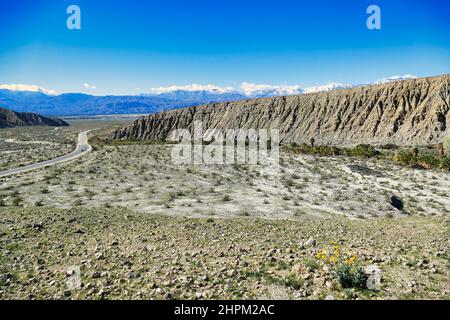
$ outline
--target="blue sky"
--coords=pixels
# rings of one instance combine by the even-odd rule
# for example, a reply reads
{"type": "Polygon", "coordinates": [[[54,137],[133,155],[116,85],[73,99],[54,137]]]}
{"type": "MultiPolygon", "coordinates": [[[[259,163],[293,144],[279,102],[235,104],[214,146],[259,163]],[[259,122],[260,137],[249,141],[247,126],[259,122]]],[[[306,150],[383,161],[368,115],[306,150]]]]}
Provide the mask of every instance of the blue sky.
{"type": "Polygon", "coordinates": [[[413,74],[419,76],[426,76],[450,73],[450,1],[343,0],[339,1],[263,0],[107,0],[46,0],[40,1],[18,0],[0,0],[0,84],[23,84],[36,85],[59,92],[87,92],[93,94],[132,94],[148,92],[150,88],[174,85],[205,84],[238,87],[244,82],[259,84],[297,84],[303,86],[323,85],[330,82],[351,83],[368,82],[394,75],[413,74]],[[68,30],[66,26],[66,7],[76,3],[81,9],[82,30],[68,30]],[[371,3],[381,7],[381,30],[369,30],[366,26],[366,9],[371,3]],[[97,88],[84,88],[85,82],[97,88]]]}

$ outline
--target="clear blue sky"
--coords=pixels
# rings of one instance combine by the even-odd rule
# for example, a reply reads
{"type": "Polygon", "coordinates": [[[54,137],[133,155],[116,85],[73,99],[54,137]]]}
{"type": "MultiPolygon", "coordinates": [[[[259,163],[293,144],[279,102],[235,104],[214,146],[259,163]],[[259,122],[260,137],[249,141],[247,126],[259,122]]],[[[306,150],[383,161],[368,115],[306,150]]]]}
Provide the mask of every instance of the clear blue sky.
{"type": "Polygon", "coordinates": [[[450,0],[425,0],[421,1],[373,0],[308,1],[294,0],[148,0],[45,0],[41,1],[19,0],[0,0],[0,84],[31,84],[63,92],[87,92],[95,94],[116,94],[145,92],[152,87],[197,83],[239,87],[240,83],[318,85],[330,82],[357,83],[376,80],[387,76],[409,74],[424,76],[450,73],[450,0]],[[82,15],[82,30],[69,31],[66,27],[66,8],[71,4],[80,5],[82,15]],[[382,11],[382,30],[368,30],[366,26],[366,8],[371,4],[378,4],[382,11]],[[83,87],[83,83],[94,84],[98,89],[90,90],[83,87]]]}

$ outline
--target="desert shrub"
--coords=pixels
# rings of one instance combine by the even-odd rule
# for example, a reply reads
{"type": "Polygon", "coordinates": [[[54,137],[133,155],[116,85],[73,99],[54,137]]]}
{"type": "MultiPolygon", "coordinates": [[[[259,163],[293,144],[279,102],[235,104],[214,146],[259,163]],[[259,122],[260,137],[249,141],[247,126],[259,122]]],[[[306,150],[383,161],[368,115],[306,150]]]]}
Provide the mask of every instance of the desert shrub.
{"type": "Polygon", "coordinates": [[[412,152],[406,150],[402,150],[398,152],[397,152],[394,157],[394,161],[398,162],[404,165],[413,165],[415,164],[417,160],[414,156],[412,152]]]}
{"type": "Polygon", "coordinates": [[[295,153],[307,154],[321,156],[338,156],[343,155],[350,156],[367,157],[367,158],[376,156],[380,154],[374,147],[366,144],[361,144],[352,149],[350,148],[332,146],[322,145],[318,146],[314,146],[306,144],[299,145],[294,143],[284,146],[284,150],[295,153]]]}
{"type": "Polygon", "coordinates": [[[355,255],[349,250],[344,250],[338,242],[331,242],[330,246],[320,251],[316,254],[316,258],[323,264],[327,265],[330,269],[332,278],[336,280],[343,288],[365,288],[366,284],[367,278],[362,267],[358,264],[356,255],[355,255]]]}
{"type": "Polygon", "coordinates": [[[309,268],[314,271],[315,270],[319,269],[320,265],[317,260],[313,259],[308,259],[304,261],[305,266],[309,268]]]}
{"type": "Polygon", "coordinates": [[[390,197],[390,204],[395,208],[399,210],[403,210],[404,208],[404,204],[402,200],[398,197],[394,195],[390,197]]]}
{"type": "Polygon", "coordinates": [[[294,288],[294,289],[298,290],[304,286],[305,280],[294,276],[295,275],[289,275],[284,279],[282,280],[285,281],[280,283],[280,284],[288,287],[294,288]]]}
{"type": "Polygon", "coordinates": [[[14,274],[9,271],[11,270],[3,269],[4,268],[0,269],[0,287],[4,287],[3,288],[7,287],[10,283],[15,281],[17,280],[17,276],[14,274]]]}
{"type": "Polygon", "coordinates": [[[380,149],[387,150],[397,150],[399,147],[397,145],[391,144],[387,144],[379,146],[380,149]]]}
{"type": "Polygon", "coordinates": [[[39,200],[34,203],[34,204],[36,207],[40,207],[44,205],[43,204],[42,200],[39,200]]]}
{"type": "Polygon", "coordinates": [[[359,266],[355,265],[351,265],[343,263],[338,265],[331,273],[333,277],[338,281],[343,288],[365,288],[367,280],[366,274],[363,269],[359,266]]]}
{"type": "Polygon", "coordinates": [[[341,148],[340,148],[333,146],[318,146],[314,148],[313,153],[320,156],[335,156],[340,155],[343,153],[341,148]]]}
{"type": "Polygon", "coordinates": [[[444,157],[445,155],[445,150],[444,145],[443,143],[439,143],[436,147],[436,149],[440,157],[444,157]]]}
{"type": "Polygon", "coordinates": [[[247,217],[251,215],[250,214],[247,210],[243,209],[245,210],[241,210],[238,215],[247,217]]]}
{"type": "MultiPolygon", "coordinates": [[[[296,180],[300,178],[300,176],[298,176],[298,175],[294,173],[294,174],[291,175],[291,179],[296,180]]],[[[259,172],[258,173],[259,175],[259,172]]]]}
{"type": "Polygon", "coordinates": [[[83,203],[81,199],[77,199],[73,202],[72,206],[77,207],[77,206],[81,206],[83,203]]]}
{"type": "Polygon", "coordinates": [[[22,202],[22,199],[19,197],[17,197],[13,199],[12,202],[13,206],[20,206],[22,202]]]}
{"type": "Polygon", "coordinates": [[[450,156],[445,156],[447,157],[443,157],[440,162],[440,169],[448,171],[450,171],[450,156]]]}
{"type": "Polygon", "coordinates": [[[285,178],[284,181],[283,180],[285,186],[288,187],[292,187],[294,184],[293,180],[289,178],[285,178]]]}
{"type": "Polygon", "coordinates": [[[231,197],[228,195],[224,195],[222,199],[223,202],[227,202],[231,201],[231,197]]]}
{"type": "Polygon", "coordinates": [[[418,156],[418,164],[422,167],[428,169],[439,167],[440,163],[440,158],[435,155],[430,153],[426,153],[418,156]]]}
{"type": "Polygon", "coordinates": [[[380,154],[380,152],[376,150],[373,146],[366,144],[360,144],[353,148],[351,152],[353,156],[366,157],[368,158],[376,156],[380,154]]]}
{"type": "Polygon", "coordinates": [[[393,158],[393,160],[403,165],[410,166],[414,166],[426,169],[440,168],[443,170],[449,170],[450,166],[450,157],[446,156],[441,156],[433,152],[428,151],[424,151],[420,152],[416,147],[412,151],[406,150],[401,150],[397,152],[393,158]]]}

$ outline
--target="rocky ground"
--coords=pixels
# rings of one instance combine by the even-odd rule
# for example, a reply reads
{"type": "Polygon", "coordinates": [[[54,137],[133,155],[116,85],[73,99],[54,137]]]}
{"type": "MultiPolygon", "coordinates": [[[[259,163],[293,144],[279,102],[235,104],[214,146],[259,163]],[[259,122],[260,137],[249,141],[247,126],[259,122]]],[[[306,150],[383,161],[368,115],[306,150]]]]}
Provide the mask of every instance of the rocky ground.
{"type": "MultiPolygon", "coordinates": [[[[94,144],[94,151],[75,161],[13,177],[0,179],[0,297],[4,299],[20,298],[95,299],[141,298],[146,299],[200,298],[339,299],[450,299],[450,285],[448,278],[450,233],[449,224],[450,201],[448,195],[450,187],[450,173],[402,167],[386,160],[374,158],[320,157],[282,153],[279,168],[243,165],[221,166],[182,166],[173,164],[170,157],[171,145],[132,143],[94,144]],[[381,290],[344,289],[332,275],[330,267],[317,259],[316,253],[334,241],[353,253],[362,268],[375,267],[381,269],[381,290]]],[[[79,131],[97,127],[91,124],[78,127],[79,131]]]]}
{"type": "Polygon", "coordinates": [[[0,180],[0,195],[7,204],[18,204],[26,206],[45,206],[69,209],[74,206],[91,207],[123,207],[144,213],[200,217],[231,217],[248,216],[275,219],[285,218],[301,220],[308,217],[332,218],[336,216],[344,216],[361,219],[388,216],[427,215],[447,215],[450,211],[450,199],[447,192],[450,188],[450,172],[419,170],[400,166],[388,161],[374,158],[369,160],[344,157],[319,157],[281,153],[280,168],[245,165],[205,166],[181,166],[171,162],[171,145],[137,145],[99,146],[94,152],[74,162],[61,165],[22,175],[0,180]],[[399,203],[394,205],[393,199],[399,203]]]}
{"type": "Polygon", "coordinates": [[[450,299],[449,267],[449,221],[447,217],[432,217],[381,218],[361,221],[351,221],[345,218],[326,220],[314,218],[297,221],[244,218],[231,219],[170,217],[136,212],[123,209],[89,209],[9,208],[0,208],[0,298],[39,299],[45,298],[68,299],[129,299],[217,298],[222,299],[236,298],[303,299],[446,299],[450,299]],[[381,287],[379,291],[359,289],[343,289],[330,277],[329,270],[315,258],[316,252],[333,241],[337,241],[354,253],[362,266],[375,265],[381,269],[381,287]],[[80,283],[73,287],[75,272],[79,266],[80,283]]]}

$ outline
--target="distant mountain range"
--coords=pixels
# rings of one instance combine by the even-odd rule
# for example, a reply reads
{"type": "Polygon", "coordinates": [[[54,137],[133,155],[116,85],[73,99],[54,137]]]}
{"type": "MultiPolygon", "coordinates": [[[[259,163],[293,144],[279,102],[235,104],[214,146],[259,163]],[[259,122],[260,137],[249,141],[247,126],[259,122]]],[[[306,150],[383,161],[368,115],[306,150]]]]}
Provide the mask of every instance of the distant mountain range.
{"type": "Polygon", "coordinates": [[[198,102],[190,103],[168,99],[162,97],[144,96],[95,96],[83,94],[73,93],[58,95],[48,95],[38,92],[26,92],[20,91],[0,90],[0,106],[5,107],[20,112],[32,112],[45,115],[66,116],[72,115],[125,114],[147,114],[179,107],[188,106],[192,106],[198,102]]]}
{"type": "MultiPolygon", "coordinates": [[[[151,93],[128,96],[96,96],[78,93],[68,93],[55,96],[52,91],[43,90],[36,86],[6,86],[0,87],[0,107],[5,107],[20,112],[32,112],[47,115],[63,116],[84,115],[136,114],[149,114],[167,110],[193,106],[215,102],[221,102],[280,96],[285,96],[345,89],[367,85],[371,83],[355,85],[333,83],[322,86],[303,88],[299,86],[278,86],[243,83],[240,91],[230,88],[221,88],[213,86],[200,86],[196,85],[181,87],[177,86],[153,89],[151,93]]],[[[387,78],[376,82],[377,84],[414,78],[409,76],[387,78]]]]}

